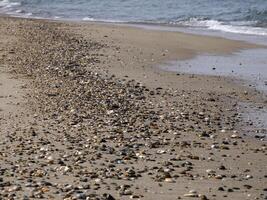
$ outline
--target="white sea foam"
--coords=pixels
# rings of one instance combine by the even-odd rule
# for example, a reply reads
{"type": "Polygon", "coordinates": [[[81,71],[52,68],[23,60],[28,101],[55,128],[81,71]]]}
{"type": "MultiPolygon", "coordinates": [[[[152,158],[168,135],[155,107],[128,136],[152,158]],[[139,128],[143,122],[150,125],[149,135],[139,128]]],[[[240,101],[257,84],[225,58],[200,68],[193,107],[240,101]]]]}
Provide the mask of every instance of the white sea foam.
{"type": "Polygon", "coordinates": [[[89,17],[85,17],[81,20],[85,21],[98,22],[116,23],[125,23],[126,21],[119,20],[105,19],[97,19],[89,17]]]}
{"type": "Polygon", "coordinates": [[[0,13],[11,14],[15,13],[16,14],[23,13],[23,11],[21,11],[23,10],[16,8],[22,4],[18,2],[11,2],[8,0],[0,0],[0,13]]]}
{"type": "Polygon", "coordinates": [[[246,21],[236,22],[232,22],[228,24],[214,20],[203,20],[196,18],[191,18],[191,19],[187,21],[183,21],[172,23],[175,24],[193,27],[206,28],[210,30],[214,30],[226,32],[244,34],[255,35],[259,35],[263,36],[267,35],[267,28],[256,27],[250,26],[253,25],[257,22],[253,21],[246,21]]]}
{"type": "Polygon", "coordinates": [[[19,9],[14,12],[18,13],[25,13],[23,10],[19,9]]]}
{"type": "Polygon", "coordinates": [[[216,25],[208,27],[208,29],[224,31],[226,32],[237,33],[253,35],[257,35],[266,36],[267,34],[267,29],[265,28],[253,27],[245,26],[241,26],[223,25],[219,24],[217,25],[216,25]]]}
{"type": "Polygon", "coordinates": [[[85,17],[81,20],[86,21],[97,21],[93,18],[87,17],[85,17]]]}
{"type": "Polygon", "coordinates": [[[12,7],[21,5],[21,3],[19,2],[11,2],[8,0],[4,0],[0,1],[0,8],[11,8],[12,7]]]}
{"type": "Polygon", "coordinates": [[[30,12],[25,12],[25,10],[21,9],[20,10],[21,3],[19,2],[14,2],[14,1],[12,2],[8,0],[0,0],[0,13],[4,13],[12,16],[19,17],[25,17],[27,18],[32,17],[33,14],[30,12]]]}
{"type": "Polygon", "coordinates": [[[256,27],[244,25],[238,25],[224,24],[220,22],[213,20],[208,20],[204,23],[206,23],[208,29],[215,30],[223,31],[225,32],[238,33],[242,34],[259,35],[263,35],[261,36],[267,35],[267,29],[265,28],[256,27]]]}

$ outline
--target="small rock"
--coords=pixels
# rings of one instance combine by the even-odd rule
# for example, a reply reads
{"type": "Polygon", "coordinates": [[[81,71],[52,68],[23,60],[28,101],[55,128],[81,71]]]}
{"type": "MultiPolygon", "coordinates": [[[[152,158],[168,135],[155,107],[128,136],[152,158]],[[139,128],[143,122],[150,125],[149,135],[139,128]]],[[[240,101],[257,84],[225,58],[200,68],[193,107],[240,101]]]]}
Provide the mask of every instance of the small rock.
{"type": "Polygon", "coordinates": [[[86,199],[87,196],[85,195],[87,194],[81,193],[78,194],[77,195],[76,193],[75,198],[79,200],[79,199],[83,200],[81,199],[86,199]]]}
{"type": "Polygon", "coordinates": [[[189,194],[184,194],[184,197],[198,197],[198,194],[194,194],[188,193],[189,194]]]}
{"type": "Polygon", "coordinates": [[[103,194],[104,200],[115,200],[115,199],[112,195],[108,194],[103,194]]]}
{"type": "Polygon", "coordinates": [[[165,178],[164,182],[165,180],[165,182],[174,183],[175,182],[173,178],[165,178]]]}
{"type": "Polygon", "coordinates": [[[141,198],[137,195],[131,195],[130,198],[132,199],[136,199],[141,198]]]}
{"type": "Polygon", "coordinates": [[[207,196],[203,195],[199,195],[200,199],[203,200],[208,200],[207,196]]]}
{"type": "Polygon", "coordinates": [[[199,196],[197,192],[198,191],[192,190],[190,190],[189,193],[185,194],[184,193],[184,197],[198,197],[199,196]]]}
{"type": "Polygon", "coordinates": [[[13,192],[18,191],[21,189],[21,186],[16,186],[18,185],[9,187],[7,191],[9,192],[13,192]]]}

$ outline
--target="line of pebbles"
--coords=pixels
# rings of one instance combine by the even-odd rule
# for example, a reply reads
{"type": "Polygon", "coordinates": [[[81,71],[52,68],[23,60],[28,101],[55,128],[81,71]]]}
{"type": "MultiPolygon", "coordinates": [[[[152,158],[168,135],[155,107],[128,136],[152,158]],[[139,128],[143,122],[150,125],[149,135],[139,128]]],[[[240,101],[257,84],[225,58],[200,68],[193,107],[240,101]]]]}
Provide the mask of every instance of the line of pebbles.
{"type": "MultiPolygon", "coordinates": [[[[215,199],[218,191],[225,192],[224,197],[231,193],[242,190],[249,190],[253,187],[247,184],[242,188],[229,188],[222,183],[224,179],[241,179],[245,181],[254,178],[249,174],[243,174],[235,175],[220,162],[221,157],[216,154],[226,156],[224,152],[238,145],[241,139],[238,135],[232,132],[237,119],[234,107],[227,108],[218,94],[208,94],[202,95],[197,91],[176,91],[159,89],[151,90],[136,81],[119,80],[113,75],[108,76],[97,72],[101,67],[101,62],[108,59],[108,55],[100,54],[101,49],[110,47],[95,41],[85,40],[79,37],[61,30],[62,23],[34,20],[8,19],[9,23],[1,24],[2,28],[19,38],[16,46],[9,49],[14,58],[10,60],[5,60],[17,73],[27,75],[32,84],[33,90],[28,96],[31,121],[29,124],[17,124],[14,128],[3,134],[0,146],[0,199],[103,199],[107,200],[120,199],[150,199],[149,196],[161,189],[166,196],[170,193],[179,199],[186,198],[215,199]],[[222,186],[215,189],[211,187],[210,193],[203,194],[195,188],[191,188],[187,183],[192,182],[211,181],[222,186]],[[224,132],[231,132],[231,137],[220,139],[218,135],[227,134],[224,132]],[[186,186],[177,190],[177,195],[175,189],[166,189],[169,184],[176,188],[186,186]],[[206,168],[199,169],[203,162],[206,168]],[[223,109],[228,109],[227,114],[223,109]]],[[[265,148],[259,148],[258,152],[265,153],[265,148]]]]}

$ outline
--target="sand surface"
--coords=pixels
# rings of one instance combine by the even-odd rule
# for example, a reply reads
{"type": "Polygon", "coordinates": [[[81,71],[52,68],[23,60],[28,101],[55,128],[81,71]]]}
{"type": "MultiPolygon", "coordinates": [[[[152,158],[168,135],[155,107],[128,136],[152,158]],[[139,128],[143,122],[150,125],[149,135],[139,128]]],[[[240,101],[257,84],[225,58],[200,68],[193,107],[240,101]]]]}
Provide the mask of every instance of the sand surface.
{"type": "Polygon", "coordinates": [[[239,85],[237,80],[224,77],[180,74],[160,70],[154,66],[176,59],[185,60],[200,54],[210,53],[224,55],[230,54],[245,49],[262,48],[257,45],[217,38],[179,33],[154,31],[103,24],[70,23],[0,17],[0,123],[1,138],[0,149],[0,197],[7,199],[163,199],[266,199],[267,182],[266,143],[259,138],[246,136],[240,127],[245,125],[253,128],[253,124],[243,124],[238,108],[239,102],[252,103],[265,108],[267,98],[258,91],[239,85]]]}

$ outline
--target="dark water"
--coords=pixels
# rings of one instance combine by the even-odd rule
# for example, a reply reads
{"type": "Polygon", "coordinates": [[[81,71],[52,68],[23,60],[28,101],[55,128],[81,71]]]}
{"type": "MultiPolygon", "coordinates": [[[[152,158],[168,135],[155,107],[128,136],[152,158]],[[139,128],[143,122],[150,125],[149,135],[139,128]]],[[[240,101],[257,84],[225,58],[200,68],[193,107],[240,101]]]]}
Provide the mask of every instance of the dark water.
{"type": "Polygon", "coordinates": [[[5,13],[18,16],[44,18],[79,20],[97,21],[118,22],[122,22],[160,24],[175,26],[196,27],[227,32],[257,35],[267,35],[267,0],[0,0],[0,13],[5,13]]]}

